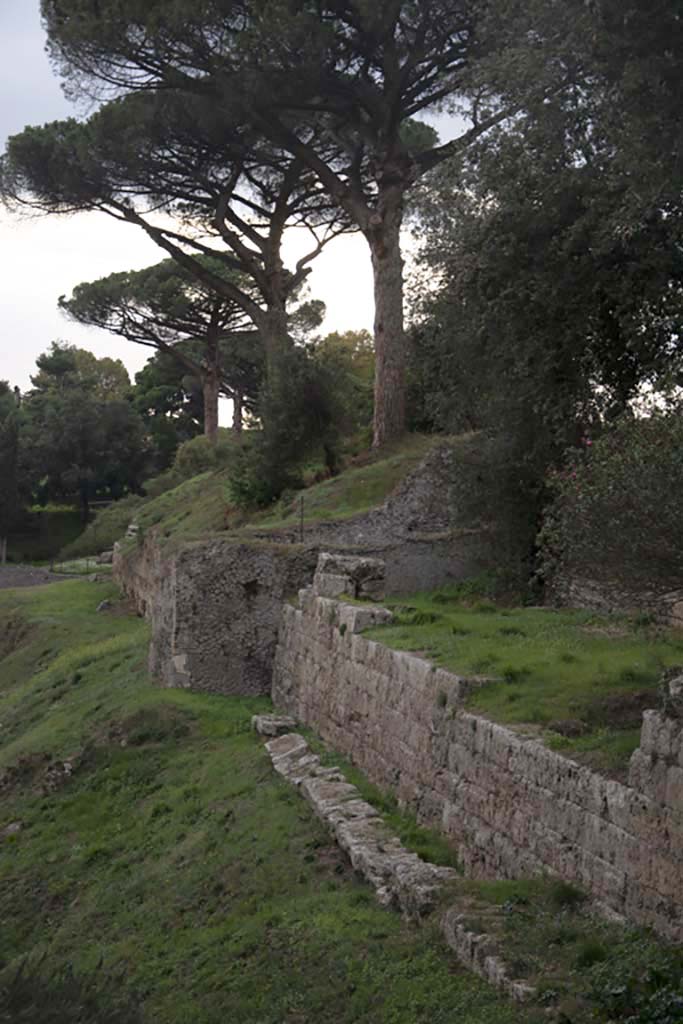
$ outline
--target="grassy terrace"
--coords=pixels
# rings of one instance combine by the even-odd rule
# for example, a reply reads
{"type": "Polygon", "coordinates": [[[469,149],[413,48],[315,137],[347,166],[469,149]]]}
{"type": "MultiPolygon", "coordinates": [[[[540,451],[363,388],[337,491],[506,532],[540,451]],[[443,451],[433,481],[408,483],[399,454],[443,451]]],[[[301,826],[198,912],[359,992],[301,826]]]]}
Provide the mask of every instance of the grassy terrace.
{"type": "Polygon", "coordinates": [[[470,698],[470,708],[501,722],[542,737],[551,748],[566,752],[601,771],[622,775],[629,757],[638,744],[643,709],[657,705],[657,684],[663,668],[683,662],[683,634],[654,626],[646,620],[599,616],[585,611],[559,611],[545,608],[503,607],[454,588],[385,602],[396,613],[393,624],[373,630],[366,634],[394,648],[418,652],[457,674],[481,674],[492,679],[470,698]]]}

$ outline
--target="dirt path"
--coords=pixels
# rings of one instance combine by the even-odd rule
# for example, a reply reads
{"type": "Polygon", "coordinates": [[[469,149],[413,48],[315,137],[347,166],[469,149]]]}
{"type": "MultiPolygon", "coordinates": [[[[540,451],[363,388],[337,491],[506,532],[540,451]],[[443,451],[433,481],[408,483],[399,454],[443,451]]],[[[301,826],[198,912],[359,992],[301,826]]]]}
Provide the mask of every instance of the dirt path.
{"type": "Polygon", "coordinates": [[[0,589],[41,585],[52,582],[56,582],[70,577],[53,573],[46,569],[31,566],[13,565],[0,566],[0,589]]]}

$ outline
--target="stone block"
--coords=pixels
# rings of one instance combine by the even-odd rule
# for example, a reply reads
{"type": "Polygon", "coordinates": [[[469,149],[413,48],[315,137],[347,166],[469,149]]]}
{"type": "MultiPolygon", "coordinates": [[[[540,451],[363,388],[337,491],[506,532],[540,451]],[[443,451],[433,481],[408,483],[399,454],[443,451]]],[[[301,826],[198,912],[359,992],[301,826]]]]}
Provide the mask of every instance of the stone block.
{"type": "Polygon", "coordinates": [[[345,594],[350,596],[354,596],[355,588],[353,581],[349,576],[317,572],[314,578],[313,591],[318,596],[328,598],[335,598],[345,594]]]}
{"type": "Polygon", "coordinates": [[[297,722],[293,717],[285,715],[268,714],[252,716],[251,723],[254,730],[262,736],[276,737],[287,733],[291,733],[296,727],[297,722]]]}

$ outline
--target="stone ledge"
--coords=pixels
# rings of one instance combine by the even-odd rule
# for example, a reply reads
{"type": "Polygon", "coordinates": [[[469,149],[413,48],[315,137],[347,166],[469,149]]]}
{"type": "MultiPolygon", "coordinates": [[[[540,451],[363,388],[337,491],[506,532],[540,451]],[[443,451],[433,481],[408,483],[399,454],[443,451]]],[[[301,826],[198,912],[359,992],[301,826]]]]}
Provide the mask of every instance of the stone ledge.
{"type": "Polygon", "coordinates": [[[296,720],[290,716],[273,714],[252,715],[251,724],[253,729],[262,736],[275,737],[291,732],[296,726],[296,720]]]}
{"type": "MultiPolygon", "coordinates": [[[[403,847],[397,837],[392,834],[376,810],[364,800],[356,787],[348,783],[339,769],[323,767],[318,756],[312,753],[305,739],[297,733],[288,733],[265,743],[275,771],[300,790],[318,816],[331,830],[340,846],[348,856],[354,869],[371,884],[381,905],[400,909],[407,919],[417,921],[434,911],[446,885],[458,879],[455,870],[427,863],[403,847]]],[[[527,1001],[535,996],[535,989],[524,981],[511,978],[504,962],[497,954],[497,943],[493,936],[469,931],[461,908],[451,908],[443,915],[440,925],[445,941],[461,963],[518,1002],[527,1001]]],[[[499,913],[493,906],[488,912],[493,917],[499,913]]]]}

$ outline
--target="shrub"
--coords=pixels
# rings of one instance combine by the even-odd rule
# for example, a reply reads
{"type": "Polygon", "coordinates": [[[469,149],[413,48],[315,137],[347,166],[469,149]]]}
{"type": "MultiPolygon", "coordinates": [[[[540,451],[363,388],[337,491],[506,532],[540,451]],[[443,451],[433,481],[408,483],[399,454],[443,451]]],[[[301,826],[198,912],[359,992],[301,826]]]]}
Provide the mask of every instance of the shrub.
{"type": "Polygon", "coordinates": [[[653,584],[672,588],[683,580],[683,518],[679,515],[683,496],[683,417],[673,413],[662,413],[643,418],[623,418],[594,443],[586,442],[582,449],[571,453],[563,470],[552,474],[550,482],[554,495],[546,514],[541,536],[542,571],[547,581],[553,582],[564,577],[582,577],[616,584],[626,589],[651,588],[653,584]]]}
{"type": "Polygon", "coordinates": [[[227,467],[233,457],[238,443],[232,431],[226,430],[220,430],[216,441],[213,445],[205,435],[198,436],[180,445],[176,453],[174,464],[175,475],[179,478],[179,482],[209,471],[227,467]]]}
{"type": "Polygon", "coordinates": [[[230,485],[233,501],[243,507],[264,507],[272,504],[286,491],[295,491],[303,487],[303,462],[314,452],[322,454],[328,474],[333,475],[339,471],[342,435],[345,424],[345,409],[340,405],[336,389],[337,382],[330,367],[317,361],[304,348],[294,348],[280,354],[277,370],[260,397],[259,410],[263,428],[254,437],[251,444],[241,449],[231,466],[230,485]]]}

